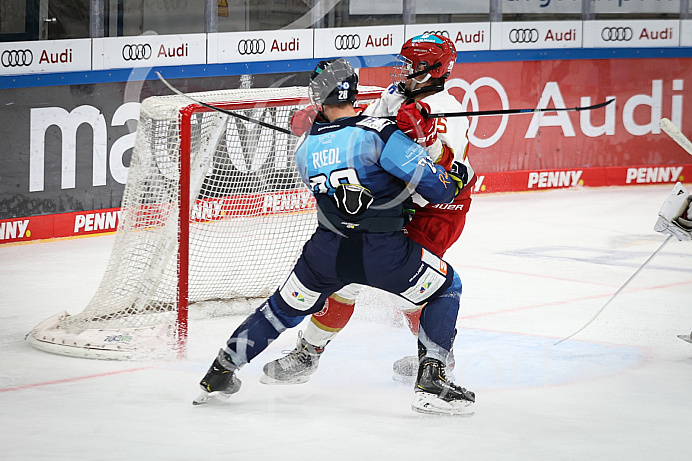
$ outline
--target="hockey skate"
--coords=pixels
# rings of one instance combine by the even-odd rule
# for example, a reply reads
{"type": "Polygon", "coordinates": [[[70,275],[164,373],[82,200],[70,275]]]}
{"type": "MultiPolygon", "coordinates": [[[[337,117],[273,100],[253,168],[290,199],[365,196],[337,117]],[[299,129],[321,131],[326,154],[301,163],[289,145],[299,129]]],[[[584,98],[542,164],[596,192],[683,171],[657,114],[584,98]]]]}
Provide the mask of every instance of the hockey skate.
{"type": "Polygon", "coordinates": [[[303,338],[301,333],[299,333],[296,348],[283,357],[268,363],[263,367],[264,375],[260,378],[260,382],[271,385],[278,384],[299,384],[307,382],[318,366],[320,355],[324,352],[324,347],[318,347],[309,343],[303,338]]]}
{"type": "Polygon", "coordinates": [[[202,391],[198,397],[193,400],[193,405],[198,405],[206,403],[213,398],[222,401],[226,401],[233,394],[238,392],[241,386],[241,382],[235,375],[235,368],[226,355],[221,351],[225,359],[224,362],[234,368],[229,370],[218,357],[213,363],[200,383],[202,391]]]}
{"type": "Polygon", "coordinates": [[[687,342],[692,343],[692,333],[691,333],[687,335],[678,335],[679,338],[687,342]]]}
{"type": "Polygon", "coordinates": [[[415,386],[415,395],[412,405],[412,409],[417,412],[429,414],[470,416],[475,413],[470,408],[475,401],[475,394],[447,380],[445,374],[445,366],[437,359],[426,357],[420,363],[415,386]]]}

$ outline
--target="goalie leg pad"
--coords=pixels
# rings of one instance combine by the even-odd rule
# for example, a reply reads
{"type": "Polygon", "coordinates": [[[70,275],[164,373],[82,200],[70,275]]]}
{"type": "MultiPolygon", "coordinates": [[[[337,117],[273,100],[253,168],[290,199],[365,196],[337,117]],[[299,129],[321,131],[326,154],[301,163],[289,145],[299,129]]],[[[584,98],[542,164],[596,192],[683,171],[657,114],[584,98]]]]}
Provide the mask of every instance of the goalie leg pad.
{"type": "Polygon", "coordinates": [[[659,211],[659,217],[654,227],[655,231],[669,234],[674,236],[679,240],[692,240],[692,196],[679,181],[674,187],[659,211]]]}

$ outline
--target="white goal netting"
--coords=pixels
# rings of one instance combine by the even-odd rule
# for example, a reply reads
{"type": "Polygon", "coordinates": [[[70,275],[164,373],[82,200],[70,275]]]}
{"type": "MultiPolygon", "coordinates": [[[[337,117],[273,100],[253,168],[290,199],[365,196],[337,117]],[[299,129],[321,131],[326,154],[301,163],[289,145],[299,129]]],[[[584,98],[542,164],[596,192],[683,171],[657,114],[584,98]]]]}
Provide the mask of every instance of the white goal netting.
{"type": "MultiPolygon", "coordinates": [[[[298,137],[197,105],[184,96],[149,97],[142,102],[135,143],[113,250],[103,279],[94,297],[81,313],[72,316],[65,312],[47,319],[28,335],[35,347],[51,352],[82,357],[109,359],[146,358],[171,355],[183,348],[187,332],[187,305],[204,301],[259,298],[270,296],[291,269],[304,243],[314,231],[316,224],[314,200],[298,176],[293,155],[298,137]]],[[[192,98],[286,130],[294,112],[308,104],[306,87],[229,90],[189,94],[192,98]]],[[[380,88],[363,88],[360,98],[373,99],[379,96],[380,88]]]]}

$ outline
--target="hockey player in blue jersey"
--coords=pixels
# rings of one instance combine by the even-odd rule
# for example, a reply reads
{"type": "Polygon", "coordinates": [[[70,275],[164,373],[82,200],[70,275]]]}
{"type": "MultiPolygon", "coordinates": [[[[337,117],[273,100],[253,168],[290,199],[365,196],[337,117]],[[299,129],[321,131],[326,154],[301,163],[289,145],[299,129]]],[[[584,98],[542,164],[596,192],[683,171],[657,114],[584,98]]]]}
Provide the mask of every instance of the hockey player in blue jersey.
{"type": "Polygon", "coordinates": [[[311,76],[308,95],[327,123],[315,123],[308,135],[301,140],[295,155],[299,173],[315,197],[318,211],[318,228],[306,244],[292,271],[280,288],[235,330],[200,383],[203,392],[193,403],[203,403],[213,397],[226,399],[241,388],[236,372],[260,353],[286,329],[297,326],[306,316],[321,310],[327,297],[351,282],[371,286],[400,296],[417,305],[425,305],[421,315],[418,345],[420,361],[412,408],[419,412],[443,414],[470,414],[475,394],[446,380],[445,365],[453,340],[461,290],[461,281],[451,266],[402,233],[414,190],[431,203],[450,203],[464,186],[466,169],[456,161],[449,172],[432,162],[426,150],[414,142],[388,120],[356,115],[353,106],[356,98],[358,78],[353,69],[345,60],[321,61],[311,76]]]}

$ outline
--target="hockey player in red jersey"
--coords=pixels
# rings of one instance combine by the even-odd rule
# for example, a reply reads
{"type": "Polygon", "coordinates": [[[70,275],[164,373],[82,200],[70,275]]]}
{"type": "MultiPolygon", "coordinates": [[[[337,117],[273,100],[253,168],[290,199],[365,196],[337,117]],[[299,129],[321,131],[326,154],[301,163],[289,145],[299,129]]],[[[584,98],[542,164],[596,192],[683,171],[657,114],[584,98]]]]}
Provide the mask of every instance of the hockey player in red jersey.
{"type": "MultiPolygon", "coordinates": [[[[467,185],[451,204],[428,204],[421,198],[417,197],[413,219],[403,231],[413,240],[421,244],[441,257],[461,235],[471,201],[471,194],[476,178],[467,157],[469,123],[467,117],[425,118],[424,113],[447,113],[464,111],[459,101],[443,87],[456,60],[456,51],[452,42],[445,37],[431,34],[424,34],[409,39],[403,46],[391,73],[393,83],[383,93],[380,99],[365,108],[362,114],[383,117],[396,115],[398,127],[411,138],[426,148],[436,163],[448,169],[454,160],[463,163],[468,171],[467,185]]],[[[265,365],[262,381],[267,384],[294,384],[306,382],[318,366],[319,358],[325,347],[349,321],[354,311],[356,297],[360,289],[358,285],[348,285],[328,299],[323,310],[313,315],[303,335],[299,336],[296,348],[287,355],[265,365]]],[[[418,368],[418,357],[408,356],[393,363],[394,379],[405,381],[414,380],[418,368]]],[[[418,335],[421,308],[392,297],[392,303],[402,311],[413,334],[418,335]]],[[[296,114],[292,124],[298,135],[310,128],[315,114],[308,109],[296,114]]],[[[453,367],[453,355],[449,354],[448,369],[453,367]]]]}

